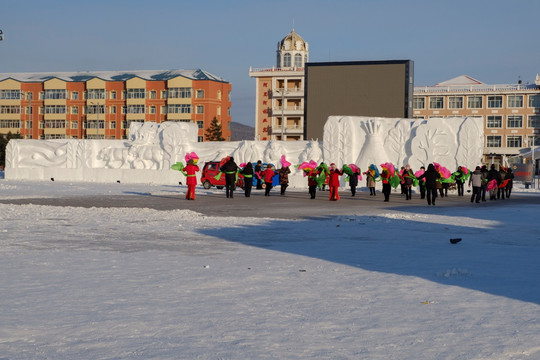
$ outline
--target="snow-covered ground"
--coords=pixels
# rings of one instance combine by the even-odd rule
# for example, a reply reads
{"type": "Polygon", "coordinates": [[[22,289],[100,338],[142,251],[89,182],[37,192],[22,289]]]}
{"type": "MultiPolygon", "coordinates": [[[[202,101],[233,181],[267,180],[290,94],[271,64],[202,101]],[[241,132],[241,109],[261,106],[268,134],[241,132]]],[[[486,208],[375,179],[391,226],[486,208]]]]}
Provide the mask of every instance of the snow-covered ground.
{"type": "MultiPolygon", "coordinates": [[[[540,359],[540,234],[539,230],[540,192],[517,188],[513,198],[527,196],[539,200],[527,205],[516,205],[512,199],[487,207],[419,207],[406,212],[400,207],[326,218],[291,220],[264,218],[209,217],[189,210],[160,211],[142,208],[85,208],[0,204],[0,359],[430,359],[540,359]],[[457,245],[450,244],[449,238],[463,238],[457,245]]],[[[98,194],[163,193],[170,191],[163,186],[43,182],[39,183],[0,180],[0,198],[55,197],[98,194]]]]}

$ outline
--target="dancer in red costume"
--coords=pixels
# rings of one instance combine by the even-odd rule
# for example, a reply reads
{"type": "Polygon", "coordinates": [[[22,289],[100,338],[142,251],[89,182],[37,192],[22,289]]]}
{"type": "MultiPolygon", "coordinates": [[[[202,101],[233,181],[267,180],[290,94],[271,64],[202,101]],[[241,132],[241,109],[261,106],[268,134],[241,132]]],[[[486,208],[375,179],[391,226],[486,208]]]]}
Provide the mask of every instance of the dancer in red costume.
{"type": "Polygon", "coordinates": [[[199,171],[199,167],[198,166],[194,164],[194,159],[190,159],[184,169],[185,174],[186,172],[186,176],[187,190],[185,198],[188,200],[195,200],[195,189],[197,182],[196,176],[195,173],[199,171]]]}
{"type": "Polygon", "coordinates": [[[340,199],[338,191],[339,185],[340,185],[339,180],[339,176],[343,175],[343,170],[338,170],[335,164],[336,163],[331,163],[330,167],[329,176],[329,188],[330,192],[329,201],[336,201],[340,199]]]}

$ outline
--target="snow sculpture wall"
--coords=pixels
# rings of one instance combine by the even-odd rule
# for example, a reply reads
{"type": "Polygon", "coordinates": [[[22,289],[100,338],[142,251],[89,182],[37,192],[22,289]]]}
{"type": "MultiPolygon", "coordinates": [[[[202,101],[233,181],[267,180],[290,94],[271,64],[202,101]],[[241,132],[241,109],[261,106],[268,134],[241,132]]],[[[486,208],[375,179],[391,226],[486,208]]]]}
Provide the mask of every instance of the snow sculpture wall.
{"type": "Polygon", "coordinates": [[[323,141],[324,147],[324,159],[328,162],[334,162],[339,166],[345,164],[354,163],[364,171],[372,163],[378,166],[382,163],[390,161],[398,168],[409,163],[414,171],[433,162],[438,162],[453,171],[458,165],[463,165],[469,168],[481,164],[484,144],[483,139],[483,123],[481,118],[436,118],[413,120],[415,119],[359,117],[345,116],[330,116],[325,124],[323,141]]]}
{"type": "MultiPolygon", "coordinates": [[[[416,120],[343,116],[333,116],[328,118],[324,131],[323,143],[315,141],[303,141],[285,142],[277,141],[197,142],[198,129],[196,124],[168,122],[158,124],[150,122],[132,123],[129,130],[130,138],[125,140],[10,140],[7,149],[5,179],[23,179],[46,180],[112,182],[116,181],[138,183],[175,184],[186,179],[177,171],[171,170],[170,166],[178,161],[184,161],[185,153],[195,151],[200,158],[201,169],[205,161],[215,161],[229,155],[233,156],[237,163],[260,160],[275,164],[279,169],[281,154],[294,165],[312,160],[329,164],[335,162],[338,166],[354,163],[364,171],[371,162],[377,165],[389,161],[398,167],[409,163],[414,170],[433,161],[438,162],[452,170],[461,165],[472,167],[481,163],[483,145],[483,125],[481,119],[463,118],[416,120]]],[[[307,183],[301,172],[293,168],[290,177],[290,186],[305,187],[307,183]]]]}

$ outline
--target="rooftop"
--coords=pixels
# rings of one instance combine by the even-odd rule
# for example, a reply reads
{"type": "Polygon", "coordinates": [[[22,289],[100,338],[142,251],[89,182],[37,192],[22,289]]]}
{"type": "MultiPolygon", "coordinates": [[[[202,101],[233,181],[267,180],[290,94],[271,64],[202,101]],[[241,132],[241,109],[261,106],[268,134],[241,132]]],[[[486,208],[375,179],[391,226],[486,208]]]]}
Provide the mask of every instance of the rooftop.
{"type": "Polygon", "coordinates": [[[0,73],[0,81],[11,78],[23,82],[42,82],[53,78],[57,78],[69,82],[82,82],[87,81],[93,78],[98,78],[107,81],[125,81],[137,77],[147,80],[152,80],[165,81],[180,76],[194,80],[211,80],[221,82],[227,82],[226,80],[201,69],[193,70],[146,70],[124,71],[99,71],[77,72],[43,72],[21,73],[0,73]]]}

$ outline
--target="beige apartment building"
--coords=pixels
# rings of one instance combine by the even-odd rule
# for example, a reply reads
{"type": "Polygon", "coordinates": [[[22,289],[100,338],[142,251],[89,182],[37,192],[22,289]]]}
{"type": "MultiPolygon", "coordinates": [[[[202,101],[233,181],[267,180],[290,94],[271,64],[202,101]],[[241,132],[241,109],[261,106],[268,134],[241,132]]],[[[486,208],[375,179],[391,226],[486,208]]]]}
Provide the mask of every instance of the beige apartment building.
{"type": "Polygon", "coordinates": [[[303,140],[304,128],[304,66],[309,58],[308,43],[299,35],[293,30],[278,43],[276,66],[269,68],[250,68],[249,75],[256,79],[255,128],[255,140],[303,140]]]}
{"type": "Polygon", "coordinates": [[[445,118],[458,116],[479,117],[483,119],[484,127],[484,161],[488,163],[492,162],[504,164],[507,156],[517,155],[522,150],[536,146],[540,146],[540,78],[538,74],[534,84],[524,84],[520,82],[516,84],[489,85],[468,76],[463,75],[432,86],[418,86],[414,88],[413,107],[413,118],[445,118]]]}

